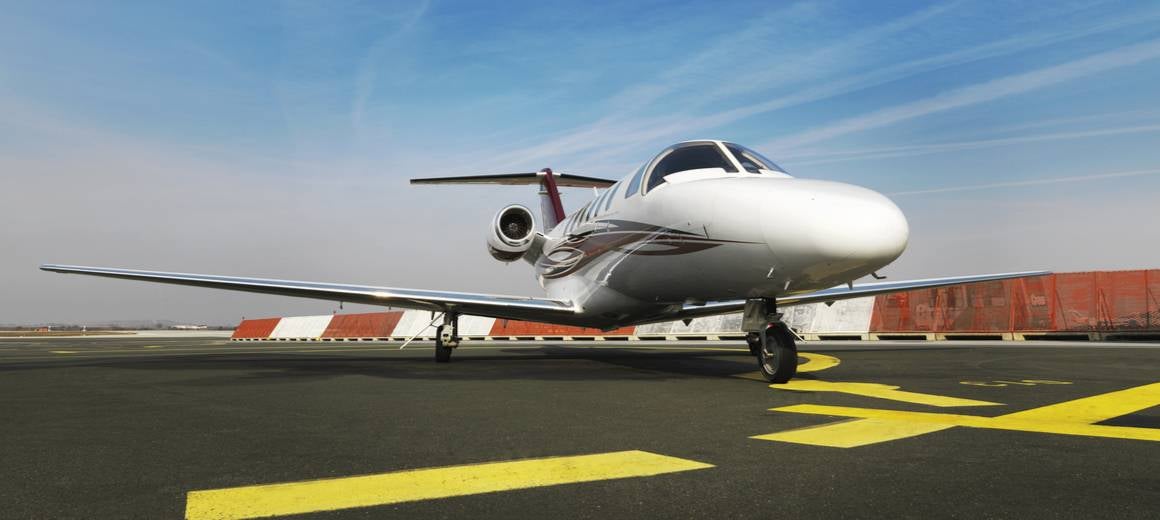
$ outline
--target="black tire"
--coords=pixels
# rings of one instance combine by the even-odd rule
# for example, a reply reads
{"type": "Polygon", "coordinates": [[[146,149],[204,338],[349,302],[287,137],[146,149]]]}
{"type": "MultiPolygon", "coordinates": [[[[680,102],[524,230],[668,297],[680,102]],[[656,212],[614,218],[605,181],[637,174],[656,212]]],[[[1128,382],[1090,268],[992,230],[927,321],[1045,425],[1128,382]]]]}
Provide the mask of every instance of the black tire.
{"type": "Polygon", "coordinates": [[[435,361],[438,363],[445,363],[449,362],[451,358],[452,348],[444,345],[442,338],[442,333],[444,329],[444,326],[439,326],[436,331],[435,342],[435,361]]]}
{"type": "Polygon", "coordinates": [[[758,367],[764,378],[772,384],[783,384],[789,381],[796,374],[797,362],[796,344],[793,335],[784,324],[772,324],[767,329],[765,334],[767,342],[764,348],[760,349],[758,355],[758,367]]]}

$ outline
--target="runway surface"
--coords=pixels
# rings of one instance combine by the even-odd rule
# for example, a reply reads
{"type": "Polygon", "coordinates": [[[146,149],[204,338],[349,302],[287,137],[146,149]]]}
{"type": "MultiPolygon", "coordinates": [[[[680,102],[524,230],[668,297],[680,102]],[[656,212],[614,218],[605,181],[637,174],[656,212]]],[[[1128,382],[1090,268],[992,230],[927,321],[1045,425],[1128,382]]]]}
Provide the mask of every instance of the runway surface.
{"type": "Polygon", "coordinates": [[[430,346],[375,343],[232,343],[220,338],[115,337],[0,341],[0,453],[4,518],[512,518],[772,518],[776,517],[1153,518],[1160,509],[1160,346],[1059,343],[801,343],[803,373],[786,387],[774,388],[756,379],[754,362],[740,344],[695,342],[469,343],[457,351],[451,364],[435,364],[430,346]]]}

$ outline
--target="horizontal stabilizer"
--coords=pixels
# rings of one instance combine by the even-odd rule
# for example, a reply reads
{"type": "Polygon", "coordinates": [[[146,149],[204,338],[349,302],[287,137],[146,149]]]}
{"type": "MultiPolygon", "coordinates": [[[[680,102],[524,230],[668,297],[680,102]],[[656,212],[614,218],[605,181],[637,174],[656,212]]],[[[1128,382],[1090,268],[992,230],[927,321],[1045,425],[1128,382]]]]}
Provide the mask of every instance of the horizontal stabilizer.
{"type": "MultiPolygon", "coordinates": [[[[509,185],[539,185],[547,174],[540,172],[483,175],[411,179],[410,184],[486,184],[509,185]]],[[[612,186],[617,181],[555,172],[553,176],[557,186],[585,188],[590,187],[602,188],[612,186]]]]}

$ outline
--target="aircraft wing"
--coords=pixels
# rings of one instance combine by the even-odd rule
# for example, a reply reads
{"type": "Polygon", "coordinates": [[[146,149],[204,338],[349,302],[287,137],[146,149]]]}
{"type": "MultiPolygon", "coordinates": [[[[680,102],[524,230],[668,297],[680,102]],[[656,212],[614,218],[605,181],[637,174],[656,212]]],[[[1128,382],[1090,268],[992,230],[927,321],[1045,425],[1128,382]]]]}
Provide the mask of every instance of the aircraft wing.
{"type": "Polygon", "coordinates": [[[453,311],[471,315],[522,320],[566,322],[576,313],[573,304],[569,301],[524,297],[354,285],[178,273],[49,264],[40,266],[42,270],[61,273],[80,274],[152,282],[299,297],[434,311],[453,311]]]}
{"type": "MultiPolygon", "coordinates": [[[[963,284],[1048,275],[1050,271],[1029,271],[1009,273],[963,276],[901,281],[877,282],[856,285],[852,288],[845,285],[808,293],[777,298],[778,306],[789,306],[813,303],[820,303],[920,289],[924,289],[963,284]]],[[[686,305],[674,316],[669,316],[655,321],[669,321],[677,319],[686,319],[738,312],[744,309],[745,300],[716,302],[698,306],[686,305]]]]}

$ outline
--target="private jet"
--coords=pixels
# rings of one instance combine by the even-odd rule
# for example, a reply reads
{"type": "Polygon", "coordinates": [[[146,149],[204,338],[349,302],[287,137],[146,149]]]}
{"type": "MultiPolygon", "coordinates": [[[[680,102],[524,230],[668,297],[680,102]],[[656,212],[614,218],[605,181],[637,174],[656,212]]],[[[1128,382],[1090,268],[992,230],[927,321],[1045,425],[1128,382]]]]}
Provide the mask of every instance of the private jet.
{"type": "Polygon", "coordinates": [[[487,251],[498,261],[531,263],[546,296],[529,297],[48,264],[40,267],[48,271],[426,310],[436,313],[435,361],[447,363],[460,343],[458,317],[465,314],[605,329],[741,312],[741,330],[763,376],[772,383],[785,383],[795,375],[797,364],[796,336],[781,319],[783,307],[959,284],[1043,275],[1046,271],[1020,272],[901,281],[879,281],[856,285],[853,281],[869,276],[881,280],[877,273],[900,256],[907,246],[909,230],[905,216],[890,199],[870,189],[837,182],[796,178],[768,158],[744,146],[719,140],[696,140],[670,146],[619,181],[543,170],[523,173],[412,179],[411,184],[487,184],[539,186],[540,228],[528,207],[514,204],[501,208],[491,220],[486,236],[487,251]],[[594,199],[567,216],[559,192],[561,187],[604,188],[594,199]]]}

